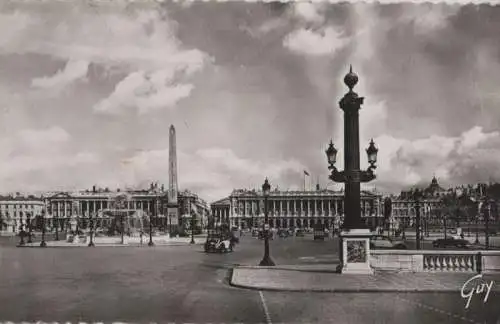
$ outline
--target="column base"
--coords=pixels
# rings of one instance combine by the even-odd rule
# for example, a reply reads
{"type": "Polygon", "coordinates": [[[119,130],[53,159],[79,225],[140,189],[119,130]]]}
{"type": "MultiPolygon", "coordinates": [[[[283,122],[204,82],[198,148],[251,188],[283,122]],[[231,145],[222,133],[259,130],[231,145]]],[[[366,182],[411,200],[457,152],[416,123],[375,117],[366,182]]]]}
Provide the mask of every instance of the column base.
{"type": "Polygon", "coordinates": [[[340,233],[342,247],[341,264],[337,269],[341,274],[373,274],[373,270],[370,265],[370,238],[373,234],[367,229],[351,229],[349,230],[345,230],[340,233]]]}

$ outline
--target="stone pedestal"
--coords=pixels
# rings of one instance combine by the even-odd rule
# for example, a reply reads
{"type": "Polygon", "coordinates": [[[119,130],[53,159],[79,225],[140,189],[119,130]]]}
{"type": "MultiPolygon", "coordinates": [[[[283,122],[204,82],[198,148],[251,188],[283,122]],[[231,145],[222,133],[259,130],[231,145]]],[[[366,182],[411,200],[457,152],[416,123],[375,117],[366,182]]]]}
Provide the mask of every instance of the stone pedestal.
{"type": "Polygon", "coordinates": [[[373,274],[373,270],[370,266],[370,238],[372,234],[369,229],[352,229],[350,230],[342,231],[340,236],[341,240],[342,254],[340,270],[341,274],[373,274]]]}

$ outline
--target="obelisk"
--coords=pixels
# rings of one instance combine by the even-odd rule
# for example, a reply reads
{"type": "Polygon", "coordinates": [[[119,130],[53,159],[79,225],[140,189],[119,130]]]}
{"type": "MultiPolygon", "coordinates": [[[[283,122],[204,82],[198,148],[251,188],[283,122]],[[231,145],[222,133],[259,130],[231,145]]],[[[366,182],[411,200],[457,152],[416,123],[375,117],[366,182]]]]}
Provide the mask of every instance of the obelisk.
{"type": "Polygon", "coordinates": [[[176,136],[175,127],[171,124],[169,131],[169,186],[167,196],[168,200],[167,207],[168,219],[170,230],[173,226],[177,227],[179,223],[178,193],[177,170],[176,141],[176,136]]]}

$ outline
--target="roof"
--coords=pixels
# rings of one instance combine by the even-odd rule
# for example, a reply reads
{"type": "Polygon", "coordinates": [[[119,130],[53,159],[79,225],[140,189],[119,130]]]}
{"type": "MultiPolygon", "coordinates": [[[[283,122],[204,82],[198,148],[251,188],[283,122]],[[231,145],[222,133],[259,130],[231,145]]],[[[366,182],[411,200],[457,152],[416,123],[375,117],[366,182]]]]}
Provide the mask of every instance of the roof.
{"type": "Polygon", "coordinates": [[[40,197],[30,196],[27,197],[23,196],[17,196],[19,197],[13,196],[0,196],[0,201],[16,201],[23,202],[34,201],[42,203],[42,199],[40,197]]]}
{"type": "Polygon", "coordinates": [[[211,203],[211,205],[230,205],[230,198],[228,197],[226,197],[211,203]]]}

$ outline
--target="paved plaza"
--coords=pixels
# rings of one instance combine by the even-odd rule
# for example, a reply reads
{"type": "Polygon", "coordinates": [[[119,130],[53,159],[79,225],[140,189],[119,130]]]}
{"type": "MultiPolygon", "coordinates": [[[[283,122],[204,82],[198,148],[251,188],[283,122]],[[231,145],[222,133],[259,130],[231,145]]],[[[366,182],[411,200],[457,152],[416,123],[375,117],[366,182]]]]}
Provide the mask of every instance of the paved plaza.
{"type": "MultiPolygon", "coordinates": [[[[472,299],[469,309],[465,309],[465,303],[459,292],[435,293],[387,293],[381,292],[337,293],[262,291],[236,288],[229,285],[231,271],[235,265],[256,265],[262,257],[263,242],[245,235],[234,252],[226,254],[204,254],[200,245],[141,247],[56,248],[30,249],[2,246],[0,251],[0,321],[91,322],[109,322],[113,321],[145,323],[154,322],[197,323],[441,323],[498,323],[500,312],[497,306],[500,301],[500,295],[495,289],[485,304],[479,296],[472,299]]],[[[278,265],[291,265],[307,267],[334,267],[337,241],[315,242],[308,236],[304,238],[278,239],[271,241],[271,255],[278,265]]]]}

